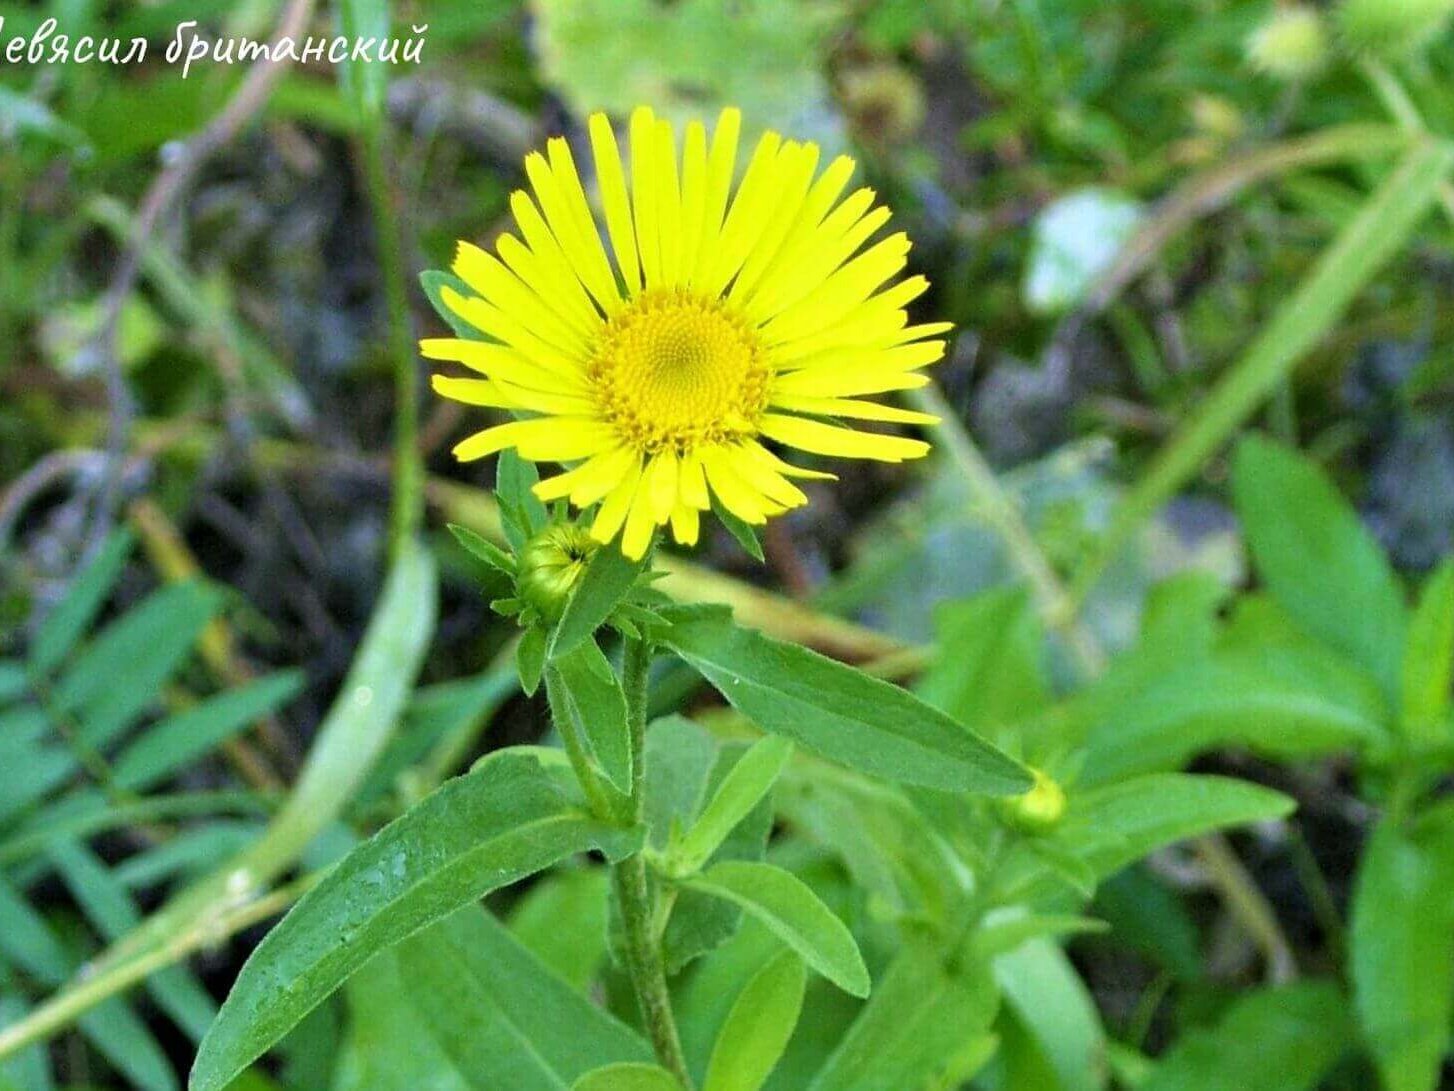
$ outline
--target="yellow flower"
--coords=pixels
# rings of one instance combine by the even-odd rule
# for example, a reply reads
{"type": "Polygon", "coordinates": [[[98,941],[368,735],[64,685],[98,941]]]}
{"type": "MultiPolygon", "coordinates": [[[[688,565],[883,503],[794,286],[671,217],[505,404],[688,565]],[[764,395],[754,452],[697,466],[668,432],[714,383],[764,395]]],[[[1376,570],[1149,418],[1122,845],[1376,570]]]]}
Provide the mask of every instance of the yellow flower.
{"type": "Polygon", "coordinates": [[[942,356],[944,324],[908,325],[905,306],[928,287],[922,276],[894,282],[905,266],[909,242],[901,232],[869,243],[890,216],[867,187],[842,197],[856,164],[842,156],[818,173],[819,148],[768,132],[761,138],[734,190],[740,114],[726,109],[710,137],[700,122],[687,125],[679,155],[675,130],[642,107],[630,119],[629,167],[603,113],[588,120],[610,251],[609,258],[566,141],[556,137],[524,163],[532,190],[514,192],[510,203],[520,235],[502,234],[495,255],[461,241],[452,270],[472,295],[444,287],[441,302],[480,339],[424,339],[420,351],[429,359],[462,363],[485,378],[433,377],[436,392],[464,403],[510,410],[523,418],[474,433],[453,449],[462,462],[513,448],[525,459],[571,466],[534,487],[543,501],[566,497],[580,509],[600,503],[589,532],[603,544],[623,534],[621,549],[632,559],[642,556],[656,527],[669,523],[677,542],[692,544],[710,500],[752,525],[807,501],[791,478],[832,477],[791,465],[765,444],[820,454],[897,462],[927,453],[921,440],[850,429],[821,418],[930,424],[933,417],[864,400],[862,396],[923,386],[922,368],[942,356]]]}

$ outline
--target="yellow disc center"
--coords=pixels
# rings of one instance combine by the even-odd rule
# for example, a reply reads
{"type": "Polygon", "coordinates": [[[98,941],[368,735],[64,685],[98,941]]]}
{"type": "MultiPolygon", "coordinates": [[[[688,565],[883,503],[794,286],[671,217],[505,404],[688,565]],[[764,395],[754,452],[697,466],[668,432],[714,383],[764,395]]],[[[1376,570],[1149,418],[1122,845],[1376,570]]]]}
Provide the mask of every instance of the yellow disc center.
{"type": "Polygon", "coordinates": [[[588,368],[602,416],[613,424],[627,441],[650,454],[667,448],[682,453],[701,443],[711,443],[753,431],[766,405],[769,373],[761,346],[753,330],[718,301],[678,289],[657,289],[642,294],[606,324],[588,368]]]}

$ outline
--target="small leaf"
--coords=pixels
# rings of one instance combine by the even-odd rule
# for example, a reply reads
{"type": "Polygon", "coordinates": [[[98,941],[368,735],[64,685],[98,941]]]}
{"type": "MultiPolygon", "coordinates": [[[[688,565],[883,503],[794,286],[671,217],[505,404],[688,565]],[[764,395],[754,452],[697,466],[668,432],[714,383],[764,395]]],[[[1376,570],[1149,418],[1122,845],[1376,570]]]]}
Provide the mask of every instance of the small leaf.
{"type": "Polygon", "coordinates": [[[625,699],[620,682],[594,640],[588,640],[567,655],[546,665],[546,681],[552,712],[562,730],[566,729],[565,719],[585,738],[602,770],[614,785],[624,791],[630,791],[633,765],[625,699]]]}
{"type": "Polygon", "coordinates": [[[714,685],[724,697],[765,731],[784,735],[834,760],[867,773],[899,781],[950,790],[1009,795],[1027,791],[1032,781],[1023,767],[965,727],[901,689],[804,648],[738,627],[728,618],[709,615],[696,620],[676,621],[661,639],[714,685]]]}
{"type": "Polygon", "coordinates": [[[814,969],[853,996],[867,996],[871,985],[868,972],[851,933],[806,884],[789,872],[765,863],[727,861],[715,865],[704,873],[685,882],[687,887],[734,903],[759,920],[801,956],[814,969]]]}
{"type": "Polygon", "coordinates": [[[957,1054],[983,1038],[999,1005],[999,992],[985,965],[968,959],[952,970],[945,966],[942,951],[920,940],[904,944],[876,986],[873,994],[809,1086],[809,1091],[861,1091],[956,1086],[963,1081],[943,1079],[957,1054]]]}
{"type": "Polygon", "coordinates": [[[117,787],[142,792],[210,750],[270,711],[292,699],[302,687],[305,678],[301,671],[283,671],[225,692],[191,708],[171,716],[151,727],[118,756],[113,766],[113,777],[117,787]]]}
{"type": "Polygon", "coordinates": [[[1246,1091],[1253,1088],[1283,1091],[1310,1091],[1347,1049],[1352,1032],[1345,1002],[1336,986],[1327,982],[1305,982],[1280,988],[1254,992],[1237,1001],[1213,1027],[1184,1033],[1137,1091],[1246,1091]]]}
{"type": "Polygon", "coordinates": [[[596,1069],[584,1075],[571,1086],[571,1091],[682,1091],[681,1085],[671,1073],[655,1064],[627,1062],[620,1062],[596,1069]]]}
{"type": "MultiPolygon", "coordinates": [[[[1025,1047],[1038,1055],[1036,1068],[1047,1068],[1055,1076],[1055,1086],[1063,1091],[1098,1091],[1106,1085],[1106,1035],[1094,1002],[1082,980],[1060,947],[1044,938],[1034,938],[996,957],[993,963],[994,977],[1025,1035],[1025,1047]]],[[[1011,1078],[1010,1086],[1024,1086],[1024,1081],[1017,1083],[1011,1078]]]]}
{"type": "Polygon", "coordinates": [[[516,664],[522,688],[526,696],[533,696],[539,686],[545,664],[546,638],[545,630],[537,625],[531,625],[524,630],[516,650],[516,664]]]}
{"type": "Polygon", "coordinates": [[[513,549],[518,553],[527,541],[545,528],[549,520],[545,506],[532,491],[539,478],[535,465],[523,459],[512,449],[505,449],[497,455],[496,478],[496,491],[505,533],[513,549]]]}
{"type": "Polygon", "coordinates": [[[780,737],[769,737],[760,740],[744,753],[724,779],[702,813],[671,854],[671,859],[679,874],[688,874],[696,871],[707,861],[732,831],[767,794],[792,756],[792,743],[780,737]]]}
{"type": "Polygon", "coordinates": [[[1221,828],[1282,817],[1293,811],[1295,801],[1271,789],[1226,777],[1183,774],[1150,774],[1101,788],[1072,795],[1063,825],[1057,830],[1054,838],[1070,852],[1081,856],[1102,879],[1163,846],[1221,828]]]}
{"type": "Polygon", "coordinates": [[[712,512],[746,553],[760,563],[764,561],[764,552],[756,529],[731,512],[718,501],[714,493],[710,498],[712,512]]]}
{"type": "Polygon", "coordinates": [[[91,746],[102,747],[123,733],[155,699],[162,686],[180,666],[223,601],[220,592],[200,581],[164,586],[105,627],[71,663],[55,687],[57,705],[81,720],[80,736],[91,746]]]}
{"type": "Polygon", "coordinates": [[[459,544],[470,554],[487,565],[492,569],[510,577],[516,574],[516,565],[514,559],[502,549],[468,528],[457,524],[448,524],[448,529],[459,544]]]}
{"type": "Polygon", "coordinates": [[[1396,697],[1407,622],[1403,596],[1389,562],[1357,514],[1318,467],[1302,455],[1252,435],[1238,446],[1233,463],[1233,488],[1235,501],[1259,575],[1280,603],[1311,634],[1346,653],[1378,679],[1391,702],[1396,697]]]}
{"type": "Polygon", "coordinates": [[[1454,558],[1447,558],[1428,579],[1411,621],[1402,667],[1401,725],[1406,737],[1417,743],[1437,743],[1442,733],[1442,725],[1450,708],[1451,684],[1454,680],[1454,558]]]}
{"type": "Polygon", "coordinates": [[[447,271],[439,270],[427,270],[420,275],[421,286],[432,307],[442,320],[448,324],[456,337],[467,340],[485,340],[483,334],[467,323],[443,302],[442,291],[445,287],[468,299],[476,294],[460,279],[447,271]]]}
{"type": "Polygon", "coordinates": [[[708,1066],[702,1091],[758,1091],[771,1073],[791,1038],[799,1017],[806,981],[804,963],[794,951],[785,951],[775,957],[753,976],[739,994],[717,1037],[708,1066]]]}
{"type": "Polygon", "coordinates": [[[220,1091],[235,1075],[275,1043],[375,953],[491,891],[540,870],[565,857],[594,848],[616,857],[632,848],[640,838],[592,820],[565,800],[551,775],[534,758],[504,750],[437,790],[343,859],[305,895],[252,953],[198,1053],[191,1079],[191,1091],[220,1091]]]}
{"type": "Polygon", "coordinates": [[[471,905],[395,947],[402,981],[409,987],[413,1006],[442,1050],[479,1091],[557,1091],[604,1062],[646,1062],[651,1048],[633,1031],[571,987],[525,950],[491,914],[471,905]]]}
{"type": "Polygon", "coordinates": [[[591,558],[585,572],[574,589],[551,636],[548,655],[552,659],[567,656],[595,633],[633,588],[649,561],[647,555],[636,561],[628,560],[614,544],[598,548],[591,558]]]}
{"type": "Polygon", "coordinates": [[[39,629],[30,651],[29,662],[31,670],[42,675],[49,673],[70,653],[90,625],[110,594],[131,553],[134,540],[126,531],[118,531],[106,539],[95,558],[74,581],[66,594],[39,629]]]}
{"type": "Polygon", "coordinates": [[[1454,983],[1454,914],[1448,894],[1454,881],[1454,813],[1447,804],[1432,811],[1422,824],[1407,832],[1386,819],[1375,830],[1364,851],[1355,883],[1350,923],[1350,962],[1356,1006],[1367,1042],[1387,1091],[1430,1091],[1439,1086],[1439,1074],[1447,1047],[1454,983]]]}

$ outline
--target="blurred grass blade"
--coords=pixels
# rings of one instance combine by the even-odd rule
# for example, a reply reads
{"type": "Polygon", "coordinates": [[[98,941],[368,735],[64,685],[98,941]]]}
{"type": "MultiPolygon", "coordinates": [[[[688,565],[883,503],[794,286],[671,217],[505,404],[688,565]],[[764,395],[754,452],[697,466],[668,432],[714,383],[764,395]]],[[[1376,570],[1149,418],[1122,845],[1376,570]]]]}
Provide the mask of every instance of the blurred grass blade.
{"type": "Polygon", "coordinates": [[[410,538],[395,560],[350,671],[323,722],[295,789],[264,835],[247,850],[174,898],[94,962],[92,974],[49,998],[22,1021],[0,1031],[0,1057],[58,1031],[113,992],[128,987],[135,977],[131,964],[152,963],[166,952],[192,949],[213,932],[217,915],[259,897],[266,884],[293,864],[305,848],[350,802],[395,728],[432,635],[437,607],[437,574],[432,556],[419,541],[410,538]]]}
{"type": "Polygon", "coordinates": [[[247,727],[256,719],[290,700],[302,688],[304,677],[301,671],[281,671],[237,688],[225,691],[193,707],[169,717],[150,728],[117,757],[112,768],[116,786],[133,791],[144,791],[247,727]]]}
{"type": "Polygon", "coordinates": [[[1098,548],[1077,575],[1075,594],[1081,602],[1131,535],[1247,420],[1303,356],[1334,326],[1352,300],[1406,242],[1435,199],[1440,183],[1448,177],[1454,161],[1454,146],[1430,141],[1415,145],[1319,259],[1317,264],[1261,331],[1253,345],[1187,419],[1126,496],[1098,548]]]}
{"type": "MultiPolygon", "coordinates": [[[[140,914],[130,896],[97,855],[75,840],[60,840],[51,846],[50,857],[61,877],[90,921],[107,940],[115,940],[140,923],[140,914]]],[[[153,974],[147,981],[148,990],[159,1007],[195,1042],[200,1041],[217,1014],[217,1006],[186,967],[172,966],[153,974]]]]}
{"type": "Polygon", "coordinates": [[[62,600],[39,630],[30,650],[29,665],[33,672],[44,676],[55,669],[73,648],[88,628],[113,588],[131,552],[133,540],[126,531],[118,531],[108,538],[94,559],[74,581],[62,600]]]}
{"type": "MultiPolygon", "coordinates": [[[[382,112],[386,90],[387,64],[355,58],[351,56],[340,66],[339,75],[345,93],[363,125],[375,125],[382,112]]],[[[386,40],[390,34],[389,0],[342,0],[338,6],[339,30],[342,37],[351,41],[386,40]]]]}

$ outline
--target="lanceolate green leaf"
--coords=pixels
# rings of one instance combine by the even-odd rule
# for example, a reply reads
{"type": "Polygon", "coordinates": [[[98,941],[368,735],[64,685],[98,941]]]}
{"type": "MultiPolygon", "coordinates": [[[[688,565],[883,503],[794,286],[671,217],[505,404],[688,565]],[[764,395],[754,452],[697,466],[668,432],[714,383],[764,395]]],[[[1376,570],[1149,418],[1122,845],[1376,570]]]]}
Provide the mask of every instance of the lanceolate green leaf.
{"type": "Polygon", "coordinates": [[[811,967],[854,996],[867,996],[870,986],[869,975],[851,933],[806,884],[786,870],[764,863],[725,860],[685,883],[690,888],[738,904],[801,955],[811,967]]]}
{"type": "Polygon", "coordinates": [[[173,584],[152,593],[141,603],[110,623],[72,660],[55,687],[55,707],[79,719],[81,736],[91,746],[102,747],[124,732],[156,698],[161,687],[187,656],[202,630],[221,605],[221,593],[200,582],[173,584]]]}
{"type": "Polygon", "coordinates": [[[548,655],[553,659],[566,657],[592,636],[632,588],[646,565],[646,557],[638,561],[628,560],[615,545],[608,545],[595,552],[578,584],[573,591],[551,636],[548,655]]]}
{"type": "Polygon", "coordinates": [[[625,1062],[601,1067],[583,1076],[571,1086],[571,1091],[681,1091],[681,1085],[671,1073],[656,1064],[625,1062]]]}
{"type": "Polygon", "coordinates": [[[1031,780],[1020,765],[963,726],[903,690],[813,652],[737,626],[727,617],[708,616],[674,623],[662,639],[715,686],[731,704],[768,732],[784,735],[845,765],[888,779],[955,791],[1013,794],[1027,790],[1031,780]]]}
{"type": "Polygon", "coordinates": [[[1315,465],[1302,456],[1254,436],[1239,445],[1234,461],[1233,484],[1237,508],[1259,575],[1276,599],[1308,632],[1348,655],[1380,681],[1390,702],[1396,700],[1407,619],[1402,592],[1386,557],[1349,504],[1315,465]]]}
{"type": "Polygon", "coordinates": [[[607,1063],[648,1061],[651,1050],[638,1035],[577,992],[520,945],[496,919],[476,907],[468,907],[395,948],[402,979],[406,984],[414,1007],[440,1048],[480,1091],[560,1091],[593,1067],[607,1063]]]}
{"type": "Polygon", "coordinates": [[[615,786],[625,791],[630,789],[633,762],[628,730],[625,698],[618,678],[593,639],[587,639],[568,654],[546,663],[546,682],[553,715],[568,718],[585,738],[602,770],[615,786]]]}
{"type": "Polygon", "coordinates": [[[290,866],[357,791],[390,738],[433,632],[436,604],[436,573],[431,554],[413,539],[398,551],[351,668],[320,729],[295,787],[260,839],[199,881],[186,888],[105,953],[101,966],[91,978],[50,998],[18,1024],[0,1030],[0,1054],[53,1032],[127,984],[134,963],[154,956],[183,938],[199,944],[220,912],[249,896],[290,866]]]}
{"type": "Polygon", "coordinates": [[[1072,793],[1063,825],[1055,834],[1058,841],[1089,864],[1098,877],[1106,877],[1160,847],[1224,827],[1286,816],[1295,807],[1292,799],[1270,789],[1225,777],[1184,774],[1150,774],[1082,793],[1072,793]]]}
{"type": "Polygon", "coordinates": [[[801,1008],[806,979],[803,962],[795,952],[785,951],[773,958],[751,978],[736,999],[715,1042],[702,1091],[758,1091],[776,1065],[795,1029],[801,1008]]]}
{"type": "Polygon", "coordinates": [[[1454,810],[1446,804],[1406,831],[1387,819],[1376,829],[1364,852],[1355,886],[1350,925],[1350,958],[1356,1005],[1365,1036],[1387,1091],[1434,1091],[1448,1042],[1454,981],[1454,910],[1449,893],[1454,883],[1454,810]]]}
{"type": "Polygon", "coordinates": [[[1308,982],[1251,994],[1236,1003],[1213,1028],[1186,1032],[1137,1091],[1246,1091],[1250,1088],[1305,1091],[1318,1086],[1323,1075],[1349,1046],[1350,1027],[1346,1003],[1335,986],[1327,982],[1308,982]]]}
{"type": "Polygon", "coordinates": [[[29,661],[31,670],[43,676],[58,666],[83,635],[108,597],[130,554],[133,542],[128,532],[118,532],[107,539],[96,556],[72,584],[65,596],[41,627],[31,648],[29,661]]]}
{"type": "Polygon", "coordinates": [[[1031,940],[993,960],[993,974],[1007,1005],[1015,1014],[1031,1047],[1055,1075],[1059,1091],[1096,1091],[1106,1085],[1106,1038],[1093,1000],[1067,956],[1056,944],[1042,937],[1031,940]]]}
{"type": "Polygon", "coordinates": [[[297,671],[282,671],[220,694],[194,707],[174,715],[151,727],[117,758],[112,771],[116,785],[133,791],[145,790],[250,724],[254,720],[292,698],[303,687],[303,674],[297,671]]]}
{"type": "Polygon", "coordinates": [[[901,950],[875,988],[872,996],[807,1091],[880,1091],[887,1088],[924,1088],[937,1076],[941,1087],[952,1058],[985,1035],[999,1005],[999,993],[985,965],[969,961],[952,970],[945,966],[942,952],[923,942],[910,942],[901,950]]]}
{"type": "Polygon", "coordinates": [[[695,871],[707,861],[732,831],[753,809],[769,791],[791,756],[792,744],[781,737],[769,737],[759,741],[746,751],[726,775],[702,813],[672,853],[673,862],[685,872],[695,871]]]}
{"type": "Polygon", "coordinates": [[[1410,741],[1429,743],[1440,741],[1443,721],[1450,707],[1451,683],[1454,679],[1454,558],[1447,558],[1435,571],[1426,584],[1411,622],[1402,665],[1401,725],[1410,741]]]}
{"type": "Polygon", "coordinates": [[[451,781],[348,855],[265,938],[244,967],[218,1019],[203,1042],[191,1078],[192,1091],[216,1091],[275,1042],[374,954],[494,889],[524,877],[570,855],[595,848],[617,855],[632,848],[638,838],[590,819],[565,799],[549,774],[532,757],[503,752],[466,775],[451,781]]]}

